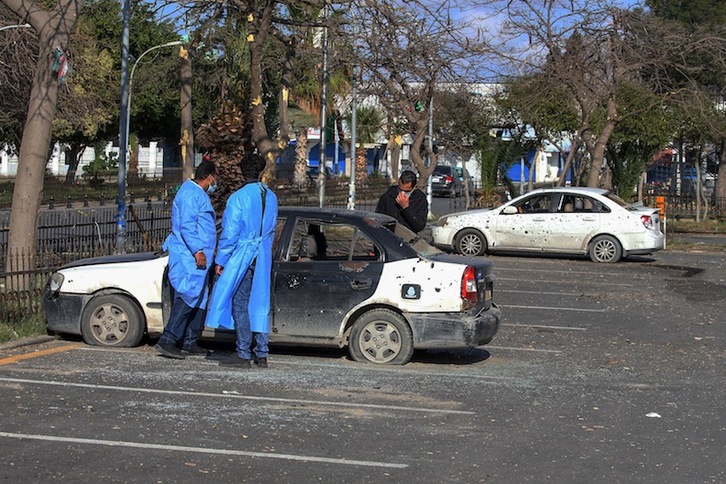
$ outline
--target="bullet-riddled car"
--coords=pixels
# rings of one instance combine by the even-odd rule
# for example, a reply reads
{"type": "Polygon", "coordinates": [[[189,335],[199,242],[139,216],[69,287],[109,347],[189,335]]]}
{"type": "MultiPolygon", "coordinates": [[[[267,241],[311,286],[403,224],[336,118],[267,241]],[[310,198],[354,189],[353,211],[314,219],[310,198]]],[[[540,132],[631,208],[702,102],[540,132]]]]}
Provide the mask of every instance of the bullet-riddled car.
{"type": "Polygon", "coordinates": [[[514,199],[495,209],[475,210],[447,215],[440,219],[431,234],[434,246],[471,256],[477,256],[489,252],[505,251],[512,252],[517,251],[589,255],[592,260],[598,262],[615,262],[630,255],[652,253],[664,248],[664,235],[661,230],[658,209],[628,204],[609,191],[595,188],[571,187],[565,188],[538,189],[514,199]]]}
{"type": "MultiPolygon", "coordinates": [[[[499,329],[500,311],[492,301],[493,289],[491,262],[445,254],[428,244],[390,217],[376,213],[330,209],[280,207],[273,253],[273,289],[270,343],[348,347],[353,359],[372,363],[403,364],[409,361],[415,349],[474,347],[488,343],[499,329]]],[[[65,265],[50,277],[43,301],[49,330],[62,334],[81,335],[86,343],[104,346],[135,346],[145,333],[155,337],[163,331],[171,299],[171,289],[165,274],[167,255],[163,253],[141,253],[86,259],[65,265]]],[[[204,335],[214,336],[216,331],[206,327],[204,335]]]]}

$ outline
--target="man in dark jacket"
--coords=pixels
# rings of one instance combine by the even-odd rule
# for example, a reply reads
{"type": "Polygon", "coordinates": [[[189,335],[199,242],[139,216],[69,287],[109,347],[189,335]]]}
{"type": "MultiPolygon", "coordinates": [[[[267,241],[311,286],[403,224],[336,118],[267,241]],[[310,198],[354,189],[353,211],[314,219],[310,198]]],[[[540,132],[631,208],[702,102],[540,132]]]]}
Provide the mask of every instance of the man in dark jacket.
{"type": "Polygon", "coordinates": [[[392,216],[405,226],[415,233],[422,231],[426,224],[428,213],[428,204],[426,195],[420,190],[416,188],[417,176],[413,171],[407,170],[401,173],[398,184],[390,187],[380,198],[376,208],[376,212],[392,216]]]}

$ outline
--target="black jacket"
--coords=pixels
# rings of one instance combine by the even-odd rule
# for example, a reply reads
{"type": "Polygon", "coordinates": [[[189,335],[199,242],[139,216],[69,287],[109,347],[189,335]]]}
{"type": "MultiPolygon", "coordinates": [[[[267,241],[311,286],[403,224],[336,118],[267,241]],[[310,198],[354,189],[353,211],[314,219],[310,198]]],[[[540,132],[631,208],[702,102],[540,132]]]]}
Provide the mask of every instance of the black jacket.
{"type": "Polygon", "coordinates": [[[416,233],[420,232],[426,225],[428,213],[428,204],[426,196],[422,191],[416,188],[412,191],[409,197],[409,208],[403,209],[395,202],[400,190],[398,186],[396,185],[390,187],[380,198],[376,208],[376,212],[392,216],[409,229],[416,233]]]}

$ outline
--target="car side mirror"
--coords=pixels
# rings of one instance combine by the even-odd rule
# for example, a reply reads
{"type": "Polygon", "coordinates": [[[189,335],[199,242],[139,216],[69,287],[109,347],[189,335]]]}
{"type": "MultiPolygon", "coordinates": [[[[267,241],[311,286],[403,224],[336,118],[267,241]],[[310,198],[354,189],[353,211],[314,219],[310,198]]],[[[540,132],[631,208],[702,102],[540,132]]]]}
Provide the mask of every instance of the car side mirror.
{"type": "Polygon", "coordinates": [[[518,211],[517,207],[511,205],[506,207],[505,207],[502,212],[502,214],[509,215],[518,213],[518,211]]]}

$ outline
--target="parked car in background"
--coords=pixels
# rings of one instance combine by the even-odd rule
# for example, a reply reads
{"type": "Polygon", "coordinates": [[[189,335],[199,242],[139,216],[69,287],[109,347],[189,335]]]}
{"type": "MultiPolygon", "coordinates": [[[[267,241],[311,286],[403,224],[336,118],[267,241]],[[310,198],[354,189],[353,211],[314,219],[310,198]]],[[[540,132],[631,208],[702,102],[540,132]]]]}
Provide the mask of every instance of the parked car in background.
{"type": "MultiPolygon", "coordinates": [[[[329,209],[280,207],[273,252],[271,343],[342,347],[347,345],[352,358],[359,361],[383,364],[406,364],[415,349],[442,348],[471,348],[488,343],[499,329],[500,311],[492,302],[493,288],[492,264],[485,260],[448,255],[429,245],[389,216],[369,212],[329,209]]],[[[136,346],[145,334],[160,336],[167,319],[171,301],[171,289],[166,275],[167,253],[141,253],[86,259],[65,265],[52,275],[47,286],[43,304],[49,331],[64,334],[81,335],[87,344],[104,346],[136,346]]],[[[232,332],[206,328],[202,336],[213,337],[221,333],[229,336],[232,332]]]]}
{"type": "MultiPolygon", "coordinates": [[[[309,179],[314,182],[318,179],[320,171],[319,170],[319,166],[308,166],[306,173],[309,179]]],[[[326,166],[324,170],[325,175],[325,179],[328,180],[332,179],[335,175],[331,168],[326,166]]]]}
{"type": "Polygon", "coordinates": [[[437,165],[434,169],[431,180],[432,194],[435,195],[441,195],[453,197],[461,196],[463,192],[463,184],[459,177],[459,176],[454,167],[446,165],[437,165]]]}
{"type": "Polygon", "coordinates": [[[462,185],[465,189],[467,186],[467,178],[468,180],[468,191],[470,196],[473,196],[475,193],[475,187],[474,182],[471,176],[466,168],[462,167],[454,167],[458,175],[462,185]]]}
{"type": "Polygon", "coordinates": [[[570,187],[538,189],[516,198],[495,209],[485,209],[451,214],[441,218],[432,230],[433,245],[469,256],[477,256],[488,252],[507,251],[545,252],[571,254],[587,254],[595,262],[616,262],[623,257],[638,254],[650,254],[663,248],[664,241],[658,209],[632,205],[625,202],[611,192],[603,189],[570,187]]]}

